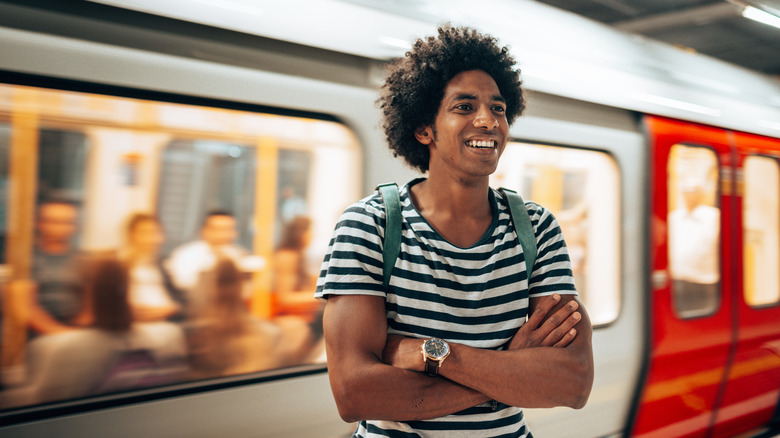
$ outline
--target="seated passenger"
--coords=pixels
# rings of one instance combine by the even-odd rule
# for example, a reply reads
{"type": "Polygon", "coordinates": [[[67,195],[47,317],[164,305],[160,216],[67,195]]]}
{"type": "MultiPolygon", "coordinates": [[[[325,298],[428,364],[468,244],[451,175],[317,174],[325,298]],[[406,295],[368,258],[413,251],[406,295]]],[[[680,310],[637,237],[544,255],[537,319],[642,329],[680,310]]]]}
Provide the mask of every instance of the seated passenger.
{"type": "Polygon", "coordinates": [[[137,213],[129,218],[126,229],[126,246],[119,253],[119,257],[128,265],[130,280],[129,299],[135,322],[156,322],[176,319],[181,313],[181,304],[176,301],[182,299],[181,294],[174,289],[167,272],[163,269],[161,260],[159,255],[161,246],[164,241],[164,234],[161,226],[157,218],[149,214],[137,213]]]}
{"type": "Polygon", "coordinates": [[[225,258],[219,260],[211,278],[214,289],[208,315],[199,321],[200,328],[192,338],[191,351],[192,365],[196,378],[248,373],[291,365],[302,362],[311,344],[311,335],[308,327],[302,320],[295,318],[282,318],[271,321],[258,319],[250,314],[242,299],[242,274],[233,261],[225,258]]]}
{"type": "Polygon", "coordinates": [[[128,290],[128,279],[127,270],[118,260],[108,259],[98,262],[88,288],[93,301],[94,320],[90,328],[71,330],[39,337],[29,343],[27,380],[21,387],[10,388],[0,393],[0,407],[23,406],[51,401],[82,397],[109,390],[129,389],[133,387],[154,385],[172,381],[183,371],[181,365],[185,352],[182,343],[179,347],[167,345],[161,350],[155,335],[133,324],[132,312],[127,298],[128,290]],[[147,368],[134,370],[130,379],[125,376],[116,376],[121,363],[129,354],[139,352],[149,359],[147,368]],[[115,383],[122,380],[121,386],[115,383]]]}
{"type": "MultiPolygon", "coordinates": [[[[250,252],[235,242],[238,235],[236,219],[231,212],[216,210],[208,213],[205,218],[200,233],[200,239],[180,246],[173,251],[165,264],[175,286],[184,292],[187,305],[186,314],[193,316],[201,315],[206,309],[208,300],[206,292],[202,289],[205,282],[203,277],[215,267],[217,259],[225,257],[232,260],[247,273],[262,268],[264,262],[260,257],[250,256],[250,252]]],[[[242,295],[244,300],[248,300],[250,296],[246,293],[242,295]]]]}
{"type": "Polygon", "coordinates": [[[36,224],[37,233],[32,264],[32,281],[12,284],[11,290],[24,289],[24,293],[30,297],[31,306],[29,316],[29,326],[33,334],[50,334],[66,331],[89,323],[90,313],[84,293],[84,285],[86,274],[84,258],[75,249],[72,241],[77,229],[78,210],[73,204],[57,201],[51,201],[40,204],[36,224]]]}
{"type": "Polygon", "coordinates": [[[316,287],[316,276],[309,273],[306,268],[305,251],[311,241],[311,221],[308,217],[298,216],[285,224],[281,240],[274,255],[273,272],[273,286],[276,315],[294,315],[304,318],[308,323],[317,324],[316,330],[321,331],[321,312],[323,304],[313,297],[313,292],[316,287]]]}

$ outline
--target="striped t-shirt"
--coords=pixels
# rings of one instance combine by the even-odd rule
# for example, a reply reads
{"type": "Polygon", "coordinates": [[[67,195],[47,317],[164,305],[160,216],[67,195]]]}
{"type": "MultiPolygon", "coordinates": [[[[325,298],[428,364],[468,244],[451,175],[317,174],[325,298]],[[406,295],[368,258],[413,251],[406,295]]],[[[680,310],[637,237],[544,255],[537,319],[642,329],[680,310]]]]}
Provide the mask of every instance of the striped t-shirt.
{"type": "MultiPolygon", "coordinates": [[[[480,348],[499,349],[508,342],[525,321],[529,303],[528,279],[523,252],[511,221],[508,203],[498,191],[490,189],[489,198],[494,219],[480,240],[468,248],[456,247],[439,235],[414,206],[409,193],[410,187],[423,180],[417,179],[401,188],[402,226],[401,248],[387,291],[383,284],[382,242],[385,232],[385,213],[383,201],[378,192],[350,206],[341,216],[322,266],[315,297],[325,298],[329,295],[373,295],[385,298],[389,333],[419,338],[439,337],[448,341],[480,348]]],[[[432,420],[401,422],[362,420],[355,433],[356,437],[418,436],[433,437],[530,437],[521,408],[499,404],[497,409],[485,404],[432,420]]],[[[532,202],[526,202],[537,241],[537,259],[533,268],[530,297],[556,294],[576,294],[567,250],[558,223],[549,211],[532,202]]]]}

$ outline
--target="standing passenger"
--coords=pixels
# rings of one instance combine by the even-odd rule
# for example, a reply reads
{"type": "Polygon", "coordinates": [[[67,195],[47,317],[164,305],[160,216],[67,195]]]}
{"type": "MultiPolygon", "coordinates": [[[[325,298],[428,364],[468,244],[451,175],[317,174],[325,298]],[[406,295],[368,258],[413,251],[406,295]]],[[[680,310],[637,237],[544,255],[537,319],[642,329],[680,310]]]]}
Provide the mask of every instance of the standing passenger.
{"type": "Polygon", "coordinates": [[[319,321],[322,305],[319,301],[312,297],[312,293],[316,287],[316,277],[307,272],[306,267],[305,251],[311,241],[311,219],[304,216],[298,216],[285,223],[281,240],[275,252],[273,267],[274,274],[273,281],[273,289],[275,297],[275,315],[296,315],[317,326],[312,328],[317,331],[321,331],[321,321],[319,321]]]}
{"type": "Polygon", "coordinates": [[[329,375],[339,412],[346,421],[360,421],[354,436],[451,436],[455,431],[470,436],[531,436],[521,407],[585,406],[594,379],[589,317],[577,297],[566,247],[556,220],[546,209],[532,202],[526,204],[535,232],[538,250],[531,280],[527,278],[524,255],[509,215],[507,200],[488,184],[508,140],[508,127],[523,110],[523,99],[514,59],[491,38],[468,28],[440,27],[439,36],[417,41],[406,57],[396,62],[385,83],[381,100],[385,130],[392,151],[429,176],[409,182],[400,191],[403,218],[401,248],[388,288],[383,287],[382,250],[386,219],[384,204],[377,192],[349,207],[341,217],[324,262],[316,296],[326,300],[324,323],[329,375]],[[424,359],[423,346],[443,352],[424,359]],[[521,298],[526,290],[531,298],[521,298]]]}
{"type": "Polygon", "coordinates": [[[706,203],[707,192],[703,181],[686,181],[680,186],[683,204],[669,214],[669,265],[673,282],[674,301],[677,312],[682,316],[695,316],[713,311],[717,305],[720,276],[719,256],[720,210],[706,203]]]}

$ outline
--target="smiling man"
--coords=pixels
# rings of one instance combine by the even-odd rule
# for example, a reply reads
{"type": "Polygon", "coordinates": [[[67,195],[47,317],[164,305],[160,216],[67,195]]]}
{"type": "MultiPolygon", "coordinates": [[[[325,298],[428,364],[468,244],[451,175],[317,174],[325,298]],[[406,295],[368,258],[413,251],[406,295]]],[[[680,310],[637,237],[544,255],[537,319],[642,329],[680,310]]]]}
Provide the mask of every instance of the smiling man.
{"type": "Polygon", "coordinates": [[[509,213],[509,204],[502,193],[489,187],[489,176],[494,172],[508,139],[509,126],[523,110],[524,103],[514,59],[493,38],[467,28],[440,27],[438,36],[417,41],[412,50],[394,64],[385,83],[380,104],[384,113],[384,127],[391,150],[428,176],[409,182],[400,189],[402,216],[400,253],[387,286],[383,283],[382,251],[387,215],[379,192],[351,205],[340,218],[322,268],[316,296],[326,301],[324,324],[330,381],[340,414],[345,421],[359,421],[356,437],[407,436],[531,437],[521,408],[564,406],[582,408],[588,398],[593,380],[590,319],[576,296],[566,245],[555,218],[537,203],[526,203],[538,249],[530,280],[526,271],[526,259],[509,213]]]}

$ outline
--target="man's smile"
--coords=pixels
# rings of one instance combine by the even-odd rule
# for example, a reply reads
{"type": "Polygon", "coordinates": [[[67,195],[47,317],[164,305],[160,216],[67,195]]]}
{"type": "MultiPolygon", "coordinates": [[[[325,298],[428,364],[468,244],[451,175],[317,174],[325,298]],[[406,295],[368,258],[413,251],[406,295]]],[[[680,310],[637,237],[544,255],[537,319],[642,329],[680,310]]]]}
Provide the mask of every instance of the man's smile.
{"type": "Polygon", "coordinates": [[[468,147],[484,149],[488,148],[492,149],[496,149],[496,140],[469,140],[465,142],[468,147]]]}

